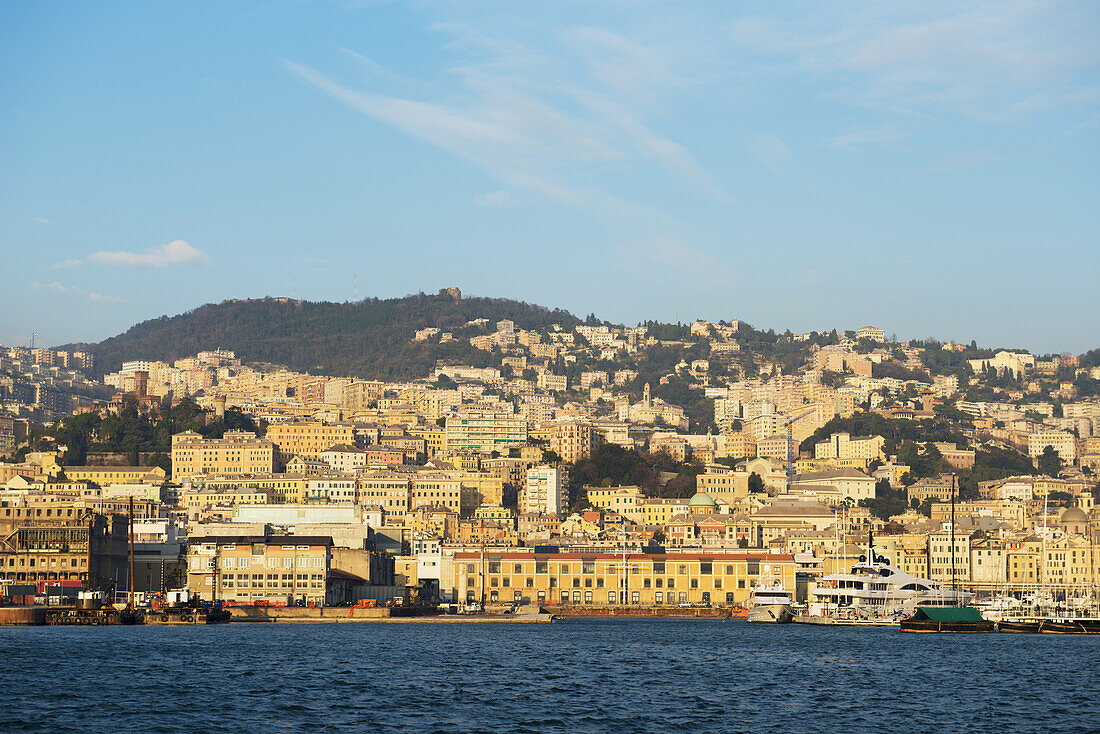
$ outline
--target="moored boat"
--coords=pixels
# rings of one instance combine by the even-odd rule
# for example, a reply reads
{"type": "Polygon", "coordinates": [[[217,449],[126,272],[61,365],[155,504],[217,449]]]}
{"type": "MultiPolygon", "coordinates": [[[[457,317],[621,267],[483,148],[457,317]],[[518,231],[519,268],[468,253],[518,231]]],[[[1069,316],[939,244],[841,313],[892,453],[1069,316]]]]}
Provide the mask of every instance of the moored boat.
{"type": "Polygon", "coordinates": [[[996,628],[994,623],[984,619],[978,610],[972,607],[927,607],[923,606],[918,608],[914,614],[900,623],[900,631],[905,632],[957,633],[977,633],[994,632],[996,628]]]}

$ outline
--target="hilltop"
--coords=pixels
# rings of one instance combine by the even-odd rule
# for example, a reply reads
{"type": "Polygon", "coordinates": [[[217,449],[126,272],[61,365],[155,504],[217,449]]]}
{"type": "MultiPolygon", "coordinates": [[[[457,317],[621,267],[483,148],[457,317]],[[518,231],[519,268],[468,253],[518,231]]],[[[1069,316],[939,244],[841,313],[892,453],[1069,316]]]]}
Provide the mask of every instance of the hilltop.
{"type": "Polygon", "coordinates": [[[566,311],[506,299],[486,298],[458,298],[445,292],[438,295],[419,294],[385,300],[372,298],[352,303],[308,302],[282,298],[225,301],[219,304],[207,304],[178,316],[164,316],[137,324],[125,332],[98,343],[63,345],[61,349],[81,349],[95,354],[97,375],[119,370],[124,361],[140,359],[170,362],[214,347],[234,350],[244,361],[276,363],[296,371],[380,379],[418,378],[430,372],[438,359],[457,359],[476,366],[488,365],[491,356],[470,346],[468,337],[482,332],[466,323],[483,317],[491,324],[504,318],[514,321],[518,329],[544,329],[555,323],[569,330],[581,321],[566,311]],[[456,341],[444,344],[412,341],[413,331],[431,326],[455,333],[456,341]]]}

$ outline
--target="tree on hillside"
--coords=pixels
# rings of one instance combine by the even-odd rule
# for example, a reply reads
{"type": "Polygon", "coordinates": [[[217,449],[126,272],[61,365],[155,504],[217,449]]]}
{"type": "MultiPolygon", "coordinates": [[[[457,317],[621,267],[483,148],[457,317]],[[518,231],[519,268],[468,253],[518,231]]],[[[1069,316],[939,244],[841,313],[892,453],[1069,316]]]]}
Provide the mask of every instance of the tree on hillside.
{"type": "Polygon", "coordinates": [[[1059,454],[1052,446],[1047,445],[1037,459],[1037,467],[1039,472],[1051,477],[1057,477],[1062,467],[1062,461],[1059,454]]]}

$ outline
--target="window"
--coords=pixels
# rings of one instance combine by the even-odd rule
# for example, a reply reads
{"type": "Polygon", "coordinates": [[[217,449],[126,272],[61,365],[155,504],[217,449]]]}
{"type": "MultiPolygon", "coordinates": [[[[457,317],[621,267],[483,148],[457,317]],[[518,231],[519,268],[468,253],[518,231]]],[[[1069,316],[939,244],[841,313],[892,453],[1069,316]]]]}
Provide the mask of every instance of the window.
{"type": "Polygon", "coordinates": [[[671,589],[675,588],[675,579],[670,577],[667,581],[667,588],[671,589]]]}
{"type": "Polygon", "coordinates": [[[510,587],[510,577],[505,576],[502,580],[502,585],[505,587],[510,587]]]}
{"type": "Polygon", "coordinates": [[[713,573],[712,566],[712,562],[700,562],[700,575],[710,575],[713,573]]]}
{"type": "Polygon", "coordinates": [[[469,588],[473,588],[475,584],[475,579],[472,577],[467,577],[467,587],[469,588]]]}
{"type": "Polygon", "coordinates": [[[493,589],[490,593],[490,601],[494,603],[498,602],[499,598],[498,591],[493,589]]]}
{"type": "Polygon", "coordinates": [[[749,561],[747,564],[747,575],[759,575],[759,561],[749,561]]]}
{"type": "Polygon", "coordinates": [[[662,588],[664,580],[661,578],[656,578],[654,581],[656,589],[657,588],[662,588]]]}
{"type": "Polygon", "coordinates": [[[745,579],[739,579],[738,582],[738,588],[740,589],[744,589],[746,588],[745,579]]]}
{"type": "Polygon", "coordinates": [[[534,579],[531,577],[527,577],[525,580],[525,586],[528,588],[533,588],[534,586],[534,579]]]}
{"type": "Polygon", "coordinates": [[[631,603],[636,604],[640,604],[640,592],[636,591],[631,591],[631,603]]]}
{"type": "Polygon", "coordinates": [[[587,574],[593,574],[595,571],[595,561],[584,561],[582,564],[582,573],[587,574]]]}
{"type": "Polygon", "coordinates": [[[656,605],[663,603],[663,591],[656,591],[654,596],[656,605]]]}
{"type": "Polygon", "coordinates": [[[568,591],[563,591],[561,594],[561,604],[568,604],[570,600],[570,596],[568,591]]]}
{"type": "Polygon", "coordinates": [[[727,592],[725,598],[727,604],[733,604],[735,597],[733,592],[727,592]]]}
{"type": "Polygon", "coordinates": [[[605,580],[603,576],[596,578],[596,587],[599,588],[604,588],[605,584],[605,580]]]}
{"type": "Polygon", "coordinates": [[[690,580],[690,588],[694,589],[698,588],[699,584],[698,583],[698,579],[694,578],[693,578],[691,579],[690,580]]]}
{"type": "Polygon", "coordinates": [[[477,572],[477,568],[475,564],[471,563],[467,565],[467,573],[469,574],[473,574],[477,572]]]}
{"type": "Polygon", "coordinates": [[[592,588],[593,584],[593,579],[589,577],[584,579],[584,586],[587,588],[592,588]]]}
{"type": "Polygon", "coordinates": [[[488,561],[488,573],[493,574],[499,574],[500,572],[501,565],[499,560],[495,561],[488,561]]]}
{"type": "Polygon", "coordinates": [[[572,584],[573,588],[579,588],[581,579],[578,577],[574,577],[572,580],[572,584]]]}
{"type": "Polygon", "coordinates": [[[514,564],[514,573],[518,574],[523,572],[522,571],[522,565],[518,563],[514,564]]]}
{"type": "Polygon", "coordinates": [[[542,603],[546,601],[546,592],[542,590],[537,592],[537,602],[542,603]]]}
{"type": "Polygon", "coordinates": [[[726,575],[733,575],[734,573],[734,566],[732,565],[727,565],[726,568],[726,572],[725,570],[726,575]]]}
{"type": "Polygon", "coordinates": [[[609,591],[607,594],[608,604],[612,604],[616,603],[616,597],[617,595],[615,591],[609,591]]]}
{"type": "Polygon", "coordinates": [[[535,572],[540,574],[548,572],[548,563],[545,561],[536,561],[535,568],[535,572]]]}
{"type": "Polygon", "coordinates": [[[721,589],[722,587],[722,579],[720,578],[715,578],[714,581],[714,588],[717,589],[721,589]]]}
{"type": "Polygon", "coordinates": [[[591,604],[593,600],[593,591],[584,591],[584,602],[587,604],[591,604]]]}
{"type": "Polygon", "coordinates": [[[651,582],[650,578],[646,578],[644,579],[643,580],[643,588],[647,589],[651,587],[651,582]]]}
{"type": "Polygon", "coordinates": [[[678,572],[681,575],[686,575],[688,571],[687,570],[687,566],[685,565],[679,565],[678,572]]]}
{"type": "Polygon", "coordinates": [[[686,603],[687,601],[687,592],[685,592],[681,591],[680,593],[679,591],[679,599],[681,603],[686,603]]]}
{"type": "Polygon", "coordinates": [[[573,594],[573,602],[579,604],[581,601],[581,592],[579,591],[574,591],[573,594]]]}

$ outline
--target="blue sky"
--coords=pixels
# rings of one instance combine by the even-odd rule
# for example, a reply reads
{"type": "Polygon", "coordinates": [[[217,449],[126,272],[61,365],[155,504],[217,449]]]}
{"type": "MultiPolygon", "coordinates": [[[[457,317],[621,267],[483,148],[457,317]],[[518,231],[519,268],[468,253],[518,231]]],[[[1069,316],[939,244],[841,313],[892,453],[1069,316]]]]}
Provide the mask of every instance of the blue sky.
{"type": "Polygon", "coordinates": [[[511,297],[620,321],[742,318],[759,327],[800,331],[877,325],[902,338],[938,337],[1051,352],[1100,346],[1100,5],[1094,2],[886,3],[412,2],[283,2],[260,3],[6,3],[0,10],[0,245],[4,266],[0,343],[98,341],[142,320],[233,297],[288,295],[314,300],[350,301],[356,274],[359,294],[387,297],[457,285],[470,294],[511,297]]]}

